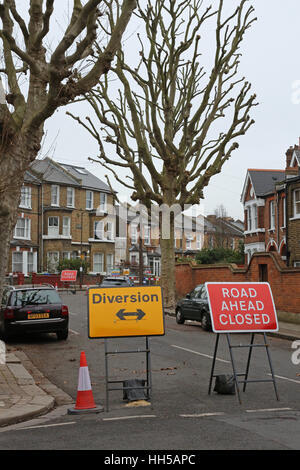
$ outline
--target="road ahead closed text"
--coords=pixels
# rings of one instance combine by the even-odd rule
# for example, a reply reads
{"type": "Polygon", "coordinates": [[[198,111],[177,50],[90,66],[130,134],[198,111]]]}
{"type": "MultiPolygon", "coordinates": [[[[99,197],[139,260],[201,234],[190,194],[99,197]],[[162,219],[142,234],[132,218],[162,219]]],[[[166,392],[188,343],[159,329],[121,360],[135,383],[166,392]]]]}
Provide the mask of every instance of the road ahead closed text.
{"type": "Polygon", "coordinates": [[[89,307],[89,337],[94,338],[164,335],[164,323],[163,304],[161,287],[157,286],[142,286],[140,287],[129,287],[97,288],[89,289],[88,301],[89,307]]]}
{"type": "Polygon", "coordinates": [[[206,286],[208,292],[213,328],[214,332],[253,331],[277,331],[278,327],[277,322],[277,318],[271,291],[268,283],[207,283],[206,286]]]}

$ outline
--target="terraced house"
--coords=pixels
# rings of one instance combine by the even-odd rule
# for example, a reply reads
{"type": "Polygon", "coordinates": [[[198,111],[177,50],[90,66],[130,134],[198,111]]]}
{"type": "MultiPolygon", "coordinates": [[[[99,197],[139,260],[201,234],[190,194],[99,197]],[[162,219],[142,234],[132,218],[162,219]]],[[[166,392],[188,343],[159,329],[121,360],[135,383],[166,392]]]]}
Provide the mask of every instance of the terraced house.
{"type": "Polygon", "coordinates": [[[274,252],[278,254],[287,266],[300,267],[300,175],[299,171],[300,165],[300,140],[299,145],[295,145],[286,150],[285,169],[249,169],[246,176],[241,200],[244,206],[245,216],[245,252],[247,256],[247,261],[250,262],[252,254],[256,252],[274,252]]]}
{"type": "Polygon", "coordinates": [[[32,272],[55,271],[60,260],[75,258],[87,261],[90,273],[108,273],[114,268],[115,236],[114,218],[108,213],[109,207],[114,206],[114,195],[108,186],[86,169],[82,167],[56,162],[48,158],[33,162],[24,182],[21,199],[19,215],[11,245],[11,259],[9,268],[11,272],[22,272],[26,275],[32,272]]]}

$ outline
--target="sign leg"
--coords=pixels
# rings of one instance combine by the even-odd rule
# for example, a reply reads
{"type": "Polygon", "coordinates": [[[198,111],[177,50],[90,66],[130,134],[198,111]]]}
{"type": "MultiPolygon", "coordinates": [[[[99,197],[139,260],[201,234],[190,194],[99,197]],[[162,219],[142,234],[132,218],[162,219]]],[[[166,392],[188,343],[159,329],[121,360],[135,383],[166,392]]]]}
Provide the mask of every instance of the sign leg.
{"type": "Polygon", "coordinates": [[[209,395],[211,393],[212,379],[213,381],[214,371],[215,365],[217,352],[219,340],[219,333],[218,335],[217,333],[215,346],[214,353],[212,367],[211,372],[209,384],[209,388],[208,393],[209,395]]]}
{"type": "Polygon", "coordinates": [[[149,343],[149,339],[146,335],[146,360],[147,380],[147,400],[148,398],[150,402],[152,398],[152,384],[151,365],[150,348],[149,343]]]}
{"type": "Polygon", "coordinates": [[[272,376],[275,393],[277,400],[277,401],[281,401],[279,400],[279,396],[278,394],[276,382],[273,370],[272,361],[271,363],[271,358],[269,350],[269,345],[266,340],[266,335],[264,332],[264,340],[266,348],[266,350],[270,367],[271,373],[272,376]]]}
{"type": "Polygon", "coordinates": [[[105,367],[106,385],[106,410],[108,413],[109,409],[109,399],[108,382],[108,355],[107,344],[107,340],[106,337],[104,341],[105,347],[105,367]]]}
{"type": "Polygon", "coordinates": [[[252,346],[254,342],[254,333],[252,333],[251,338],[249,349],[249,353],[247,363],[245,375],[245,379],[243,388],[243,392],[245,392],[246,388],[246,387],[248,376],[250,364],[252,351],[253,347],[252,346]]]}
{"type": "Polygon", "coordinates": [[[236,369],[233,355],[232,350],[232,348],[230,340],[230,335],[227,333],[226,335],[230,353],[231,360],[233,372],[234,378],[235,383],[238,397],[240,405],[242,403],[241,400],[240,395],[239,384],[238,383],[236,369]]]}

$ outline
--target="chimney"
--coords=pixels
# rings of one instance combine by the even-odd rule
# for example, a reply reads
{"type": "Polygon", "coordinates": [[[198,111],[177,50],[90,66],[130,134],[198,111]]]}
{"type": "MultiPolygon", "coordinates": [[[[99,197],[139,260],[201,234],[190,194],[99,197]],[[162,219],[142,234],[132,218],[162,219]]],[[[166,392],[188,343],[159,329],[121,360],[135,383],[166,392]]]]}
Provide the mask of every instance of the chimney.
{"type": "Polygon", "coordinates": [[[286,169],[290,167],[291,163],[292,156],[293,154],[294,149],[291,145],[291,148],[290,146],[286,153],[286,169]]]}

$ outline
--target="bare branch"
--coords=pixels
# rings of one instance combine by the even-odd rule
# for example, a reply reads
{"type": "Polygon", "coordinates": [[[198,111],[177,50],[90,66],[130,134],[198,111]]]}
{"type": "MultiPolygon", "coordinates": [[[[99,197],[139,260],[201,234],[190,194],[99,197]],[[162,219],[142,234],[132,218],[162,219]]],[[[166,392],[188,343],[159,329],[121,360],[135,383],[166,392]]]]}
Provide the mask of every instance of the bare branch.
{"type": "Polygon", "coordinates": [[[101,157],[108,167],[118,165],[123,160],[131,169],[135,189],[133,199],[139,198],[145,203],[147,198],[157,194],[161,199],[170,203],[178,202],[183,205],[186,201],[196,203],[203,195],[203,190],[213,175],[221,171],[222,166],[237,147],[236,139],[245,134],[254,122],[250,117],[251,110],[256,104],[254,95],[249,96],[250,86],[243,78],[238,76],[240,57],[239,47],[247,31],[255,20],[252,7],[245,8],[247,0],[242,0],[230,15],[224,18],[224,0],[220,0],[217,8],[204,8],[201,0],[191,0],[178,2],[158,0],[154,3],[148,0],[147,6],[138,2],[137,14],[145,30],[146,40],[139,31],[137,36],[140,46],[136,67],[130,66],[123,49],[118,52],[116,65],[111,69],[122,86],[117,102],[111,98],[109,81],[104,82],[87,97],[101,124],[100,129],[89,119],[89,129],[101,141],[101,134],[107,134],[101,145],[101,157]],[[201,63],[201,30],[208,21],[215,21],[216,35],[212,69],[207,71],[201,63]],[[223,132],[216,139],[210,136],[215,123],[231,113],[232,117],[223,132]],[[129,142],[133,142],[140,161],[149,174],[146,184],[138,162],[132,159],[129,142]],[[115,160],[105,156],[104,142],[114,145],[119,158],[115,160]],[[157,168],[157,157],[161,164],[157,168]]]}

